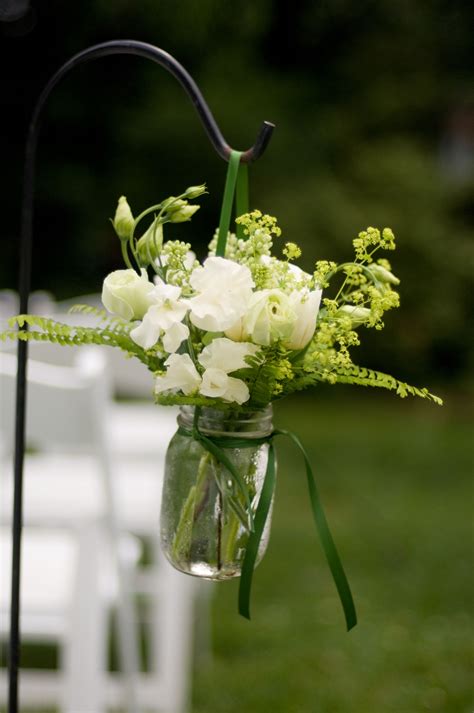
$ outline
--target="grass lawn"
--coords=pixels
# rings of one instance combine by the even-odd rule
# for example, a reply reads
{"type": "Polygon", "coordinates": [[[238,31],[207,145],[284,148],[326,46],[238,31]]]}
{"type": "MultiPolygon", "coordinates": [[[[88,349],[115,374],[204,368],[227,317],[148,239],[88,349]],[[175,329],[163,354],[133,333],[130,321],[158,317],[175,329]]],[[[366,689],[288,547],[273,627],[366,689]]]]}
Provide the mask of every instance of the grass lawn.
{"type": "MultiPolygon", "coordinates": [[[[351,584],[360,624],[348,634],[336,593],[311,521],[303,464],[294,446],[282,439],[278,440],[279,480],[269,550],[254,576],[251,623],[237,616],[237,581],[216,585],[212,614],[213,658],[207,663],[197,650],[193,684],[193,713],[425,713],[471,713],[474,709],[472,677],[472,597],[474,590],[471,515],[473,501],[471,428],[465,403],[450,396],[444,408],[412,399],[402,401],[389,394],[336,388],[288,400],[276,407],[275,425],[295,431],[307,446],[329,522],[351,584]]],[[[26,648],[30,665],[32,652],[26,648]]]]}
{"type": "Polygon", "coordinates": [[[400,401],[388,394],[375,393],[334,397],[334,391],[322,390],[317,394],[288,400],[276,407],[276,425],[296,431],[308,448],[330,525],[352,587],[360,624],[347,635],[341,609],[310,517],[303,465],[295,448],[281,438],[278,443],[279,479],[271,540],[267,554],[255,573],[251,623],[236,615],[237,581],[216,585],[213,613],[214,659],[205,665],[195,667],[193,713],[363,713],[439,711],[443,713],[469,713],[473,710],[471,600],[474,591],[471,518],[472,502],[472,436],[465,406],[452,402],[443,408],[413,400],[400,401]]]}

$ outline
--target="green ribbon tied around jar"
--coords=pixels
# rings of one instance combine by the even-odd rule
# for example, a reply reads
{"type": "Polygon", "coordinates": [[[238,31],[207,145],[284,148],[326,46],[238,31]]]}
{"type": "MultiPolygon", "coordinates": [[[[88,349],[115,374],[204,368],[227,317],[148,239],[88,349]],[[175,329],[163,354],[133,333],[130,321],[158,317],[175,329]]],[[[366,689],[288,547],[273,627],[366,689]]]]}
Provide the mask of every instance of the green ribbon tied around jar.
{"type": "Polygon", "coordinates": [[[199,408],[196,407],[192,431],[180,426],[177,432],[197,441],[226,468],[244,497],[247,507],[249,536],[241,572],[238,602],[239,614],[250,620],[250,598],[253,574],[260,543],[272,502],[276,481],[276,463],[274,439],[279,436],[285,436],[291,439],[303,456],[312,513],[316,527],[343,608],[348,632],[357,624],[357,616],[349,584],[327,522],[308,456],[299,438],[288,430],[274,429],[270,435],[259,438],[219,437],[210,437],[203,434],[198,428],[199,408]],[[224,450],[230,449],[254,447],[262,444],[268,444],[269,448],[265,477],[257,507],[253,515],[245,482],[224,450]]]}

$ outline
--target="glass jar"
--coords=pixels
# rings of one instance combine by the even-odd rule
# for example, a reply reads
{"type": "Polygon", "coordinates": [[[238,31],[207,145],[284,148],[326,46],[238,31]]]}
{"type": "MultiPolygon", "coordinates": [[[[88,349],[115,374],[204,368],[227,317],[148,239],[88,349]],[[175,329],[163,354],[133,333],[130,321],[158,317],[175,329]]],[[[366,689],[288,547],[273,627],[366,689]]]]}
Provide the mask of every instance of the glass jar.
{"type": "MultiPolygon", "coordinates": [[[[161,510],[161,542],[166,557],[175,568],[185,573],[212,580],[224,580],[240,575],[249,535],[247,501],[255,514],[266,473],[269,443],[261,443],[261,439],[270,435],[273,429],[271,405],[262,410],[236,412],[201,407],[198,424],[199,431],[209,438],[235,438],[249,440],[244,447],[223,447],[224,452],[240,475],[247,489],[248,502],[228,469],[199,442],[191,436],[195,407],[185,406],[180,408],[177,424],[182,428],[172,438],[167,451],[161,510]]],[[[271,519],[270,509],[260,544],[256,564],[261,560],[268,544],[271,519]]]]}

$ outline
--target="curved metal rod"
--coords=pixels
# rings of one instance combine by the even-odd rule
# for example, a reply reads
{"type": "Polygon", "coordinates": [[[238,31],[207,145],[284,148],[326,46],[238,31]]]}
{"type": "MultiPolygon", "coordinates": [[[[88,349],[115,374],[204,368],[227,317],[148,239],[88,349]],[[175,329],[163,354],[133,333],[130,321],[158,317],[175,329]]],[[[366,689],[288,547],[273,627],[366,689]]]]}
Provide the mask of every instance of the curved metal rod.
{"type": "MultiPolygon", "coordinates": [[[[26,146],[21,226],[21,254],[19,288],[21,313],[27,312],[31,277],[34,182],[37,143],[42,111],[53,89],[71,69],[90,60],[114,54],[129,54],[148,58],[164,67],[177,79],[190,98],[216,151],[224,160],[228,161],[232,150],[225,140],[208,106],[195,82],[181,64],[165,51],[147,43],[131,40],[116,40],[92,46],[74,56],[59,69],[48,82],[38,99],[29,128],[26,146]]],[[[20,341],[18,347],[18,360],[15,426],[13,517],[12,530],[12,569],[9,656],[9,688],[8,713],[18,713],[18,673],[20,653],[19,610],[22,514],[23,468],[25,444],[26,386],[27,342],[20,341]]],[[[242,154],[241,161],[248,163],[254,161],[262,155],[271,137],[274,127],[271,122],[263,122],[253,146],[242,154]]]]}
{"type": "MultiPolygon", "coordinates": [[[[165,51],[148,43],[132,40],[114,40],[89,47],[74,56],[63,65],[49,81],[42,93],[37,103],[31,124],[31,128],[37,123],[39,116],[50,93],[56,84],[73,68],[89,60],[110,55],[121,54],[129,54],[147,58],[159,64],[170,72],[178,81],[187,93],[200,117],[206,132],[215,150],[224,160],[228,161],[232,150],[224,138],[203,96],[194,80],[184,67],[171,55],[165,51]]],[[[247,163],[253,162],[261,156],[265,150],[275,127],[271,122],[264,121],[260,128],[253,146],[242,153],[241,161],[247,163]]]]}

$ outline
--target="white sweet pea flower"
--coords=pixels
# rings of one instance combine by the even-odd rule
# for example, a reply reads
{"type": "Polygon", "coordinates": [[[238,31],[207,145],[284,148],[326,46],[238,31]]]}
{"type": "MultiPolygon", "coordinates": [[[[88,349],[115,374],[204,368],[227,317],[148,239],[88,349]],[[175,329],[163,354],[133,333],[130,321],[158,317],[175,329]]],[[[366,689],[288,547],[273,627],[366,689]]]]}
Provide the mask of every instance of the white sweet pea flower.
{"type": "Polygon", "coordinates": [[[158,393],[172,389],[180,389],[185,395],[189,395],[197,391],[201,383],[201,378],[195,367],[193,362],[188,354],[171,354],[165,362],[167,370],[165,374],[156,378],[155,383],[155,392],[158,393]]]}
{"type": "Polygon", "coordinates": [[[117,315],[127,320],[141,319],[147,311],[152,302],[150,298],[150,294],[154,288],[153,283],[148,280],[148,276],[146,270],[142,267],[140,276],[134,269],[116,270],[109,274],[104,280],[102,294],[102,301],[106,309],[113,314],[117,315]]]}
{"type": "Polygon", "coordinates": [[[181,322],[176,322],[163,334],[163,346],[166,352],[171,353],[175,353],[181,344],[189,335],[189,328],[181,322]]]}
{"type": "Polygon", "coordinates": [[[304,348],[312,338],[315,331],[317,318],[321,300],[322,290],[318,289],[313,291],[303,290],[299,291],[295,290],[289,296],[291,306],[297,317],[290,335],[288,339],[284,341],[284,346],[292,350],[298,350],[304,348]]]}
{"type": "MultiPolygon", "coordinates": [[[[130,332],[130,338],[144,349],[149,349],[155,345],[163,332],[167,333],[173,325],[181,322],[187,311],[187,303],[180,298],[181,288],[160,281],[152,290],[149,298],[154,303],[150,306],[143,319],[142,323],[130,332]]],[[[185,332],[186,326],[182,325],[181,331],[175,329],[170,335],[171,345],[175,344],[178,337],[182,335],[181,341],[188,336],[189,332],[185,332]]]]}
{"type": "Polygon", "coordinates": [[[191,274],[190,281],[191,287],[197,292],[196,296],[191,298],[188,302],[190,309],[190,318],[194,325],[203,330],[215,332],[224,331],[230,327],[245,313],[249,301],[252,295],[254,284],[249,268],[227,259],[220,257],[209,257],[202,266],[196,267],[191,274]]]}
{"type": "Polygon", "coordinates": [[[248,367],[244,357],[256,354],[259,350],[259,346],[246,342],[236,342],[224,337],[214,339],[209,345],[204,348],[198,358],[199,363],[206,369],[212,368],[220,370],[226,373],[230,373],[242,368],[248,367]]]}
{"type": "Polygon", "coordinates": [[[249,390],[244,381],[230,376],[223,370],[216,368],[207,368],[203,374],[202,381],[199,391],[202,395],[215,398],[221,398],[226,401],[230,402],[234,402],[240,405],[248,400],[250,395],[249,390]]]}

